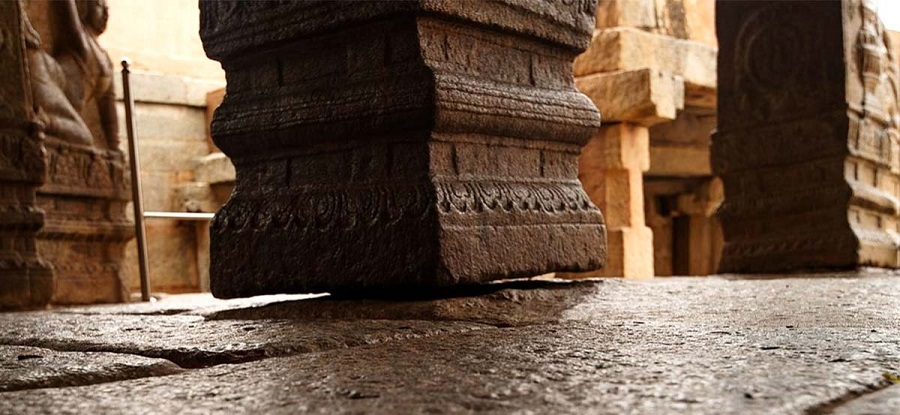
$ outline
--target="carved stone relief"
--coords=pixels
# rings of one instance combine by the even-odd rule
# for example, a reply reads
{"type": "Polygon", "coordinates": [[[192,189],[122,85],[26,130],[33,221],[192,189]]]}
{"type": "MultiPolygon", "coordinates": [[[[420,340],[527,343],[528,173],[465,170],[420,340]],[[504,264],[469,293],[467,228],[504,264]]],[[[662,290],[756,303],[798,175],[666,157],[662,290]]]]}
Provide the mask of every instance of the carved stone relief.
{"type": "Polygon", "coordinates": [[[847,0],[827,3],[817,2],[739,1],[719,3],[718,14],[721,46],[720,65],[719,125],[713,143],[713,169],[724,178],[725,202],[720,212],[726,242],[721,272],[760,272],[818,268],[851,268],[863,265],[899,268],[897,219],[900,202],[900,168],[896,106],[897,66],[890,61],[888,39],[871,1],[847,0]]]}
{"type": "Polygon", "coordinates": [[[46,222],[36,241],[37,250],[54,266],[56,280],[53,292],[53,303],[117,302],[128,298],[123,266],[124,245],[132,236],[131,224],[125,219],[124,207],[130,196],[124,173],[125,155],[119,150],[115,98],[112,88],[113,65],[96,40],[105,28],[107,17],[106,5],[104,0],[66,1],[31,0],[23,19],[22,35],[26,45],[34,114],[46,137],[41,155],[47,182],[37,190],[37,203],[46,213],[46,222]]]}
{"type": "Polygon", "coordinates": [[[47,304],[52,297],[54,280],[50,264],[42,260],[35,247],[36,234],[45,222],[43,212],[35,206],[35,189],[44,181],[46,167],[44,163],[42,144],[43,138],[41,125],[35,122],[30,90],[26,48],[23,35],[24,23],[24,10],[20,1],[0,1],[0,309],[40,307],[47,304]]]}

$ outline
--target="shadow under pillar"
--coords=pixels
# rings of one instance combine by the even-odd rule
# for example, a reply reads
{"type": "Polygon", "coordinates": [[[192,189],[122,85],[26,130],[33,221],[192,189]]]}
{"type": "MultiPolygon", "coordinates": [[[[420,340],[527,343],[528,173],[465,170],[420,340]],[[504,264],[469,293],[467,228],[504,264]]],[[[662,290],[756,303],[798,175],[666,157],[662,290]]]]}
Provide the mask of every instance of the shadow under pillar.
{"type": "Polygon", "coordinates": [[[201,1],[201,33],[208,56],[223,63],[228,83],[226,95],[214,117],[212,133],[215,142],[236,166],[236,186],[230,199],[217,214],[211,228],[211,291],[220,298],[272,293],[431,288],[537,275],[555,271],[590,271],[604,265],[606,240],[603,218],[577,181],[577,156],[601,121],[592,102],[574,88],[571,62],[587,45],[593,25],[594,1],[557,3],[496,1],[473,7],[470,2],[381,1],[302,3],[201,1]]]}

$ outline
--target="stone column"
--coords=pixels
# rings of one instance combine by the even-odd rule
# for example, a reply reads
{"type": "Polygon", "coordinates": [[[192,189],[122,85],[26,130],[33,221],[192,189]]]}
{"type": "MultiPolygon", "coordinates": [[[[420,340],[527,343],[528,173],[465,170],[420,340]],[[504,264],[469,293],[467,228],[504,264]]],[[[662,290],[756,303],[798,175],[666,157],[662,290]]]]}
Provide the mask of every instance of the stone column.
{"type": "Polygon", "coordinates": [[[720,44],[719,67],[718,129],[713,142],[713,168],[724,180],[725,202],[720,214],[726,241],[720,272],[780,272],[800,269],[851,268],[862,266],[898,267],[898,166],[898,76],[896,63],[885,32],[870,1],[846,0],[839,2],[799,1],[730,1],[718,3],[717,22],[720,44]]]}
{"type": "Polygon", "coordinates": [[[53,274],[49,265],[40,258],[35,247],[36,234],[44,224],[44,212],[35,207],[35,190],[45,180],[46,167],[42,145],[42,126],[34,121],[26,48],[22,34],[24,25],[22,4],[17,0],[0,2],[0,309],[33,307],[45,305],[50,301],[53,291],[53,274]]]}
{"type": "Polygon", "coordinates": [[[594,0],[556,2],[499,0],[490,2],[436,1],[245,2],[205,1],[201,1],[201,34],[208,56],[221,62],[227,74],[227,93],[211,127],[214,141],[233,161],[237,171],[235,192],[216,217],[211,230],[211,289],[217,297],[231,297],[280,292],[347,291],[439,287],[534,275],[555,271],[587,271],[601,267],[605,254],[605,230],[600,213],[584,193],[577,179],[576,157],[600,122],[594,105],[573,87],[571,62],[587,45],[593,25],[594,0]]]}
{"type": "MultiPolygon", "coordinates": [[[[579,176],[592,200],[604,211],[609,229],[609,264],[600,271],[578,275],[568,274],[564,277],[622,276],[628,278],[648,278],[654,276],[653,232],[646,225],[644,216],[644,176],[652,166],[653,146],[652,127],[675,120],[688,107],[693,108],[714,106],[715,73],[714,67],[715,49],[699,43],[673,37],[677,33],[685,36],[684,18],[661,20],[656,18],[670,15],[658,13],[657,6],[670,3],[664,10],[685,9],[681,1],[659,2],[652,0],[601,0],[596,12],[596,28],[589,49],[575,60],[574,67],[577,87],[592,99],[603,115],[605,127],[592,137],[579,159],[579,176]],[[682,30],[677,30],[671,25],[678,20],[682,30]]],[[[678,156],[684,153],[658,152],[666,162],[671,154],[678,156]]]]}
{"type": "Polygon", "coordinates": [[[616,123],[603,126],[584,148],[579,159],[579,177],[592,200],[604,213],[608,231],[608,257],[606,266],[600,270],[580,276],[596,276],[642,278],[653,278],[653,233],[645,224],[643,184],[643,174],[649,167],[649,137],[648,128],[633,123],[616,123]]]}

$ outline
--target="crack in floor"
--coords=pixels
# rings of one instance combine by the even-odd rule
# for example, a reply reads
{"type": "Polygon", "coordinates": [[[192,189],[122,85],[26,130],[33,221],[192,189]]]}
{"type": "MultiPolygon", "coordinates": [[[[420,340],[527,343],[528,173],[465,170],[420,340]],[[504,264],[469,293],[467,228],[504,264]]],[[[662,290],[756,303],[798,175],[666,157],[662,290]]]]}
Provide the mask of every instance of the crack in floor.
{"type": "Polygon", "coordinates": [[[112,353],[164,360],[178,367],[182,371],[173,373],[140,375],[134,376],[118,374],[91,374],[86,377],[84,375],[79,379],[91,379],[80,382],[63,382],[50,386],[24,387],[0,391],[0,394],[18,391],[65,387],[75,387],[117,382],[145,378],[160,377],[186,373],[188,371],[223,365],[245,364],[277,357],[287,357],[334,350],[349,350],[368,345],[411,340],[422,338],[454,335],[476,330],[502,329],[502,327],[484,325],[485,327],[466,330],[459,330],[408,337],[390,337],[374,342],[363,341],[344,343],[343,347],[323,348],[313,348],[307,347],[291,349],[290,348],[270,349],[264,348],[224,352],[195,350],[190,351],[174,349],[142,351],[108,345],[101,345],[81,342],[49,341],[0,342],[0,346],[19,346],[39,348],[64,353],[112,353]]]}
{"type": "Polygon", "coordinates": [[[886,389],[895,384],[884,377],[878,381],[867,385],[862,389],[856,389],[850,390],[835,398],[815,405],[805,410],[803,415],[827,415],[832,413],[837,409],[855,400],[863,397],[886,389]]]}

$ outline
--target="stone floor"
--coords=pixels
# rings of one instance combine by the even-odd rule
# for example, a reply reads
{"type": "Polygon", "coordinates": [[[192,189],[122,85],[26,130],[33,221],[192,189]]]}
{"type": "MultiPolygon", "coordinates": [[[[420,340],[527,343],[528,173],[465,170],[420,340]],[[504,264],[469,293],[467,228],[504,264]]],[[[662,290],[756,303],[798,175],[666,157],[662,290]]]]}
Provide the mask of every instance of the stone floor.
{"type": "Polygon", "coordinates": [[[39,413],[462,413],[687,413],[900,414],[900,317],[900,276],[869,272],[862,275],[836,274],[787,279],[671,278],[642,281],[604,280],[576,283],[553,281],[514,282],[412,299],[363,300],[308,296],[271,296],[221,302],[206,295],[169,296],[157,302],[0,314],[0,414],[39,413]]]}

